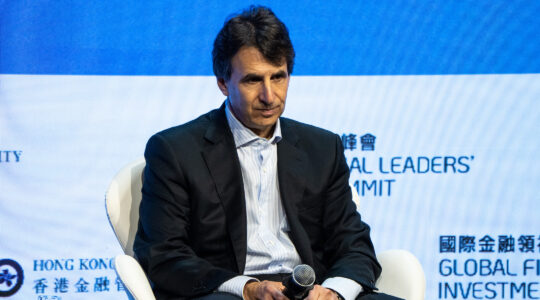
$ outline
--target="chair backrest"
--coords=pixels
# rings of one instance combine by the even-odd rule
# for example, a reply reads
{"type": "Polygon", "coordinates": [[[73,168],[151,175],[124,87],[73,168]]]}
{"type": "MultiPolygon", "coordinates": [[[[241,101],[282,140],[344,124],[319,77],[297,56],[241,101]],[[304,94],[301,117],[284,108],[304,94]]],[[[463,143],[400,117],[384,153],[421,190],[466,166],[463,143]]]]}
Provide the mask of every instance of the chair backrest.
{"type": "Polygon", "coordinates": [[[352,194],[352,199],[356,206],[357,211],[361,210],[360,209],[360,197],[356,189],[353,185],[350,185],[351,190],[352,194]]]}
{"type": "Polygon", "coordinates": [[[141,157],[124,167],[116,174],[108,188],[105,198],[107,215],[110,223],[123,250],[128,255],[133,256],[133,244],[138,224],[140,202],[142,198],[141,192],[143,171],[145,166],[145,160],[141,157]]]}

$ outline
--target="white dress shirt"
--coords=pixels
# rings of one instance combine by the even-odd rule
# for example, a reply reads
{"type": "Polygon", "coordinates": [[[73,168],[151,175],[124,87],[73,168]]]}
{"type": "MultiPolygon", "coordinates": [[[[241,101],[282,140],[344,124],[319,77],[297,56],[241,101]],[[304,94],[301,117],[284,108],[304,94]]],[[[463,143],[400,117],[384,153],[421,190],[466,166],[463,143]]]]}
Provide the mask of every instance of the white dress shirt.
{"type": "MultiPolygon", "coordinates": [[[[226,117],[234,138],[242,174],[245,198],[247,225],[247,249],[244,275],[235,277],[225,282],[218,287],[217,291],[228,292],[243,298],[243,290],[246,283],[251,280],[257,280],[249,275],[259,274],[291,273],[296,265],[301,264],[301,260],[289,236],[289,229],[279,191],[277,168],[277,143],[282,139],[281,134],[280,120],[277,121],[272,137],[267,139],[258,136],[240,122],[231,111],[228,99],[226,105],[226,117]]],[[[338,292],[347,300],[354,299],[361,292],[362,287],[354,281],[346,278],[334,277],[326,280],[322,285],[338,292]]]]}

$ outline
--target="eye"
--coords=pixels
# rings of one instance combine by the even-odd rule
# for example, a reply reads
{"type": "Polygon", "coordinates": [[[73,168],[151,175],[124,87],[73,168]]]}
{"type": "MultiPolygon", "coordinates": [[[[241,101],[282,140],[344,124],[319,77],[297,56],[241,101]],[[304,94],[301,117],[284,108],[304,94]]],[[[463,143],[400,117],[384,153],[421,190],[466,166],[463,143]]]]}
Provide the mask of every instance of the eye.
{"type": "Polygon", "coordinates": [[[250,84],[254,84],[258,83],[262,81],[262,78],[258,76],[246,76],[242,81],[243,83],[250,84]]]}
{"type": "Polygon", "coordinates": [[[279,82],[285,79],[286,77],[287,76],[283,73],[279,73],[274,75],[270,78],[274,81],[279,82]]]}

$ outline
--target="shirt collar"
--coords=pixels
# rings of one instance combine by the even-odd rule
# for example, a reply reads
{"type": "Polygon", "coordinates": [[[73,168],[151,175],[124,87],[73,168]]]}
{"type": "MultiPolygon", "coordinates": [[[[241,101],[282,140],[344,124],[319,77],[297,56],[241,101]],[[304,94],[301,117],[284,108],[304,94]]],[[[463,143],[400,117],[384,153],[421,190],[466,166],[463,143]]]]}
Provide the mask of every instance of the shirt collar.
{"type": "MultiPolygon", "coordinates": [[[[236,147],[238,148],[246,145],[256,140],[263,139],[257,135],[252,131],[241,123],[231,111],[230,107],[229,98],[226,101],[226,106],[225,110],[228,123],[233,135],[236,147]]],[[[278,117],[274,130],[272,137],[267,140],[272,144],[276,144],[282,139],[280,123],[280,119],[278,117]]]]}

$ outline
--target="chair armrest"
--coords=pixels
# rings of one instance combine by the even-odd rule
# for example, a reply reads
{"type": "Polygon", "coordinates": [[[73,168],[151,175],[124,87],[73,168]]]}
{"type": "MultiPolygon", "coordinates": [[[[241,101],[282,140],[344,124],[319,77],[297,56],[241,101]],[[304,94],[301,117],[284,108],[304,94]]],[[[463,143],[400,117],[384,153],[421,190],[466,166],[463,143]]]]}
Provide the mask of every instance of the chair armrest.
{"type": "Polygon", "coordinates": [[[133,257],[126,255],[119,255],[114,258],[115,271],[124,285],[129,299],[140,300],[154,300],[156,299],[153,293],[148,280],[144,272],[138,262],[133,257]]]}
{"type": "Polygon", "coordinates": [[[382,292],[409,300],[423,300],[425,295],[426,283],[424,272],[422,266],[413,254],[405,250],[387,250],[376,256],[382,267],[382,272],[376,283],[376,287],[382,292]]]}

